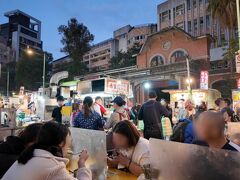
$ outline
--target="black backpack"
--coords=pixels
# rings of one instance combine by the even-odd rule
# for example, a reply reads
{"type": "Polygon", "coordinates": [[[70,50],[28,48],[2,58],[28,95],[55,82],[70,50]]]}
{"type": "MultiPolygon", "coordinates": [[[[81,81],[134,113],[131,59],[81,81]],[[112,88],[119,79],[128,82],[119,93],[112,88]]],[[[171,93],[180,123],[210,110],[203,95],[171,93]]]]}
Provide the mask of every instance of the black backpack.
{"type": "Polygon", "coordinates": [[[180,142],[184,142],[185,138],[184,139],[185,130],[187,126],[190,122],[188,121],[180,121],[182,122],[178,122],[174,127],[173,130],[173,134],[170,138],[171,141],[180,142]]]}

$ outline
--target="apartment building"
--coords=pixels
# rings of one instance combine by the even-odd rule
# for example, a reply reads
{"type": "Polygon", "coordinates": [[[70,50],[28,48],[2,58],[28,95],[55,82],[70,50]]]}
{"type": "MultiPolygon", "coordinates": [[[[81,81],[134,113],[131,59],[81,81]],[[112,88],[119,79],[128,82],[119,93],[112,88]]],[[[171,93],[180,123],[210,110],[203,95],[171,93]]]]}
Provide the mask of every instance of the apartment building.
{"type": "Polygon", "coordinates": [[[135,43],[137,43],[141,45],[144,44],[148,36],[157,32],[157,24],[142,24],[144,25],[139,25],[132,27],[129,31],[127,35],[128,40],[127,47],[128,49],[132,47],[135,43]]]}
{"type": "Polygon", "coordinates": [[[105,70],[109,68],[109,62],[112,57],[115,56],[116,53],[118,49],[117,46],[116,40],[111,38],[112,39],[109,39],[94,45],[95,46],[92,46],[90,51],[84,55],[83,60],[88,67],[90,72],[100,71],[101,70],[105,70]]]}
{"type": "Polygon", "coordinates": [[[211,15],[207,10],[208,4],[208,0],[170,0],[158,5],[157,11],[158,17],[158,30],[161,30],[167,27],[176,26],[184,30],[190,34],[194,36],[201,36],[206,34],[210,34],[216,40],[212,47],[217,47],[224,46],[226,41],[229,40],[229,34],[227,30],[220,27],[220,24],[216,20],[212,19],[211,15]]]}
{"type": "Polygon", "coordinates": [[[14,60],[15,54],[15,52],[8,46],[7,45],[7,41],[4,39],[0,37],[0,64],[3,66],[8,63],[14,60]]]}
{"type": "Polygon", "coordinates": [[[58,72],[66,70],[66,67],[68,66],[65,66],[73,60],[68,56],[63,56],[65,57],[62,57],[51,62],[52,66],[52,72],[53,74],[58,72]]]}
{"type": "Polygon", "coordinates": [[[41,30],[41,21],[19,10],[12,10],[14,11],[7,12],[3,15],[8,18],[8,22],[0,25],[0,37],[6,40],[7,41],[7,45],[12,48],[15,52],[16,53],[15,58],[17,62],[21,57],[27,47],[29,47],[36,50],[37,51],[42,51],[41,30]]]}
{"type": "Polygon", "coordinates": [[[132,47],[135,43],[139,43],[140,45],[144,44],[145,41],[147,37],[148,36],[156,32],[157,30],[157,24],[142,24],[144,25],[139,25],[135,26],[127,25],[118,29],[113,33],[114,39],[116,39],[118,44],[118,51],[126,52],[128,49],[132,47]]]}
{"type": "MultiPolygon", "coordinates": [[[[143,25],[134,26],[128,25],[120,28],[113,32],[113,38],[111,38],[96,44],[91,47],[91,50],[84,55],[83,60],[90,72],[93,72],[105,70],[109,69],[110,62],[111,58],[115,56],[118,52],[127,52],[128,49],[132,47],[135,43],[139,43],[141,45],[144,43],[148,36],[156,32],[157,30],[157,24],[145,24],[143,25]]],[[[52,62],[53,66],[53,72],[57,72],[63,69],[59,67],[63,64],[69,62],[70,60],[69,56],[67,56],[62,58],[55,60],[52,62]]]]}
{"type": "MultiPolygon", "coordinates": [[[[109,62],[112,57],[116,54],[117,47],[116,46],[117,44],[115,39],[109,39],[102,42],[96,44],[91,47],[90,51],[87,52],[83,57],[83,61],[90,72],[94,72],[102,70],[106,70],[109,66],[109,62]]],[[[55,73],[66,70],[66,65],[72,61],[72,60],[69,56],[65,56],[63,57],[62,57],[53,61],[52,62],[52,72],[55,73]]]]}
{"type": "Polygon", "coordinates": [[[203,36],[207,34],[210,34],[212,38],[212,42],[210,48],[210,63],[211,69],[215,69],[228,68],[230,65],[230,63],[223,59],[224,50],[228,44],[230,34],[228,30],[221,27],[219,22],[213,19],[210,14],[207,10],[208,6],[208,0],[169,0],[165,2],[160,4],[159,4],[157,8],[158,22],[158,31],[159,31],[168,27],[176,26],[182,29],[188,33],[195,37],[203,36]]]}

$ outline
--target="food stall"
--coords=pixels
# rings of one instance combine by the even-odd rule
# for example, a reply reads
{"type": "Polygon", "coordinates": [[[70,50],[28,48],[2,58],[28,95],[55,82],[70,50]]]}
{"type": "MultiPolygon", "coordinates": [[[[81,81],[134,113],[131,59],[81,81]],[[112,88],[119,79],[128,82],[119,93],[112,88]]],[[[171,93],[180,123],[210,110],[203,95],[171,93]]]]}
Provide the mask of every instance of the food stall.
{"type": "Polygon", "coordinates": [[[235,89],[237,90],[232,90],[232,94],[233,106],[234,111],[236,112],[237,109],[240,108],[240,89],[235,89]]]}
{"type": "Polygon", "coordinates": [[[170,104],[173,110],[174,113],[177,106],[177,104],[180,100],[184,100],[185,101],[191,98],[195,106],[200,105],[202,101],[206,102],[207,106],[208,109],[215,108],[215,101],[216,99],[221,97],[221,93],[217,90],[213,89],[203,90],[205,89],[193,89],[191,95],[188,90],[163,90],[163,92],[171,94],[170,95],[170,104]]]}
{"type": "Polygon", "coordinates": [[[96,79],[83,81],[78,82],[77,91],[79,94],[81,99],[83,99],[87,96],[92,96],[90,97],[95,98],[98,96],[102,97],[104,101],[104,106],[106,107],[110,107],[110,103],[112,99],[116,96],[120,95],[124,95],[127,98],[131,98],[133,95],[131,86],[129,81],[121,79],[105,78],[98,78],[100,79],[96,79]]]}

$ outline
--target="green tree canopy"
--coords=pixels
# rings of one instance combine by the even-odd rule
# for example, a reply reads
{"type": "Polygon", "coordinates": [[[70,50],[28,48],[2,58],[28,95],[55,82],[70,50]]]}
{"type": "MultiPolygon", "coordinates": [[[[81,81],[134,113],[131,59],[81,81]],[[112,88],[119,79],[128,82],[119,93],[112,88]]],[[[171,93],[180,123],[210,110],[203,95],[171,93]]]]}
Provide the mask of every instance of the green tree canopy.
{"type": "Polygon", "coordinates": [[[94,39],[94,35],[90,33],[89,29],[82,23],[79,23],[76,18],[73,18],[69,20],[67,25],[63,25],[59,26],[58,31],[62,36],[61,43],[63,44],[63,48],[60,50],[65,53],[71,57],[73,61],[69,65],[67,70],[69,71],[70,75],[80,75],[86,72],[86,66],[83,62],[83,58],[84,54],[88,52],[90,49],[91,44],[94,39]]]}
{"type": "MultiPolygon", "coordinates": [[[[23,53],[21,59],[17,62],[16,69],[16,80],[17,88],[21,87],[19,86],[23,86],[26,88],[24,89],[33,90],[38,90],[38,88],[42,86],[43,66],[43,53],[40,52],[41,54],[37,54],[40,53],[38,52],[30,56],[25,53],[23,53]]],[[[46,76],[46,84],[49,80],[50,76],[50,61],[52,61],[52,54],[46,52],[46,76]]]]}
{"type": "Polygon", "coordinates": [[[7,88],[7,76],[9,71],[9,89],[10,93],[15,90],[16,86],[15,81],[15,72],[16,62],[14,61],[12,61],[6,64],[1,66],[0,84],[0,94],[2,94],[6,95],[7,93],[6,94],[7,88]]]}
{"type": "Polygon", "coordinates": [[[228,28],[232,30],[236,27],[237,23],[237,19],[236,4],[236,0],[209,0],[209,3],[208,10],[212,15],[213,18],[218,20],[222,26],[224,28],[228,28]]]}

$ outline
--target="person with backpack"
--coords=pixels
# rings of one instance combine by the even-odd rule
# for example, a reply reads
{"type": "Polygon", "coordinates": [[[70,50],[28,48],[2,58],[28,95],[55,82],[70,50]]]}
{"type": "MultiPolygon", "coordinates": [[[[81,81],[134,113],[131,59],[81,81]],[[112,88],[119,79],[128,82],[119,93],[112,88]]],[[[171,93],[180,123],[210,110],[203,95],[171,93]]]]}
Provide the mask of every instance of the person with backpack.
{"type": "Polygon", "coordinates": [[[157,95],[155,91],[150,91],[149,94],[149,100],[143,104],[139,112],[138,117],[139,120],[143,120],[144,126],[144,138],[148,139],[152,138],[163,139],[162,128],[161,120],[163,116],[165,117],[169,117],[170,114],[168,110],[158,102],[156,101],[157,97],[157,95]]]}
{"type": "Polygon", "coordinates": [[[191,144],[194,139],[193,122],[189,119],[180,119],[178,123],[174,126],[173,130],[173,134],[170,139],[172,141],[184,143],[191,144]]]}
{"type": "Polygon", "coordinates": [[[110,129],[114,127],[118,122],[125,120],[130,120],[130,119],[129,115],[127,111],[124,107],[126,103],[123,99],[122,97],[118,96],[110,103],[113,103],[113,108],[115,109],[106,123],[104,127],[106,129],[110,129]]]}
{"type": "Polygon", "coordinates": [[[177,124],[176,123],[173,129],[173,134],[170,138],[171,141],[179,142],[184,143],[191,144],[195,142],[196,140],[195,130],[194,125],[198,119],[201,113],[205,112],[206,110],[206,108],[201,108],[200,105],[197,109],[196,113],[188,118],[180,119],[177,124]]]}

